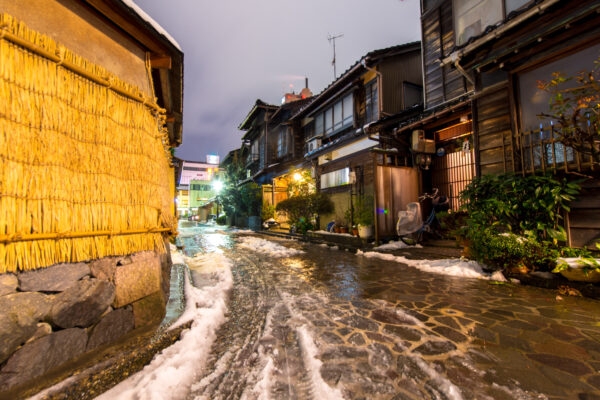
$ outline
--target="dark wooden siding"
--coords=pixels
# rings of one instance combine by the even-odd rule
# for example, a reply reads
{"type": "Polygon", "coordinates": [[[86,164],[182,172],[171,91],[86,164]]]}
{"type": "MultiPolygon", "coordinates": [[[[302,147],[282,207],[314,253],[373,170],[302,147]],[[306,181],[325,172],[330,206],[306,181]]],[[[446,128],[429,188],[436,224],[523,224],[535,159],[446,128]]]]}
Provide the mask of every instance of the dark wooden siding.
{"type": "Polygon", "coordinates": [[[440,26],[439,9],[435,9],[422,18],[422,24],[423,61],[424,65],[425,91],[425,107],[429,108],[442,103],[444,99],[443,92],[443,86],[442,69],[439,63],[441,56],[440,26]]]}
{"type": "Polygon", "coordinates": [[[585,183],[581,194],[577,199],[570,204],[571,210],[569,214],[568,222],[570,229],[570,245],[576,247],[588,246],[590,248],[595,249],[594,243],[600,240],[600,179],[597,178],[585,183]]]}
{"type": "Polygon", "coordinates": [[[479,161],[481,174],[492,174],[513,171],[512,152],[512,136],[508,89],[505,87],[476,99],[475,104],[477,111],[477,125],[479,161]]]}
{"type": "Polygon", "coordinates": [[[403,54],[384,61],[379,65],[379,71],[382,75],[382,98],[383,112],[389,114],[395,114],[403,110],[405,106],[403,103],[403,82],[408,82],[420,86],[422,85],[421,58],[420,50],[407,54],[403,54]]]}
{"type": "Polygon", "coordinates": [[[450,54],[455,45],[455,38],[453,26],[452,7],[452,0],[443,1],[440,6],[430,10],[422,18],[422,28],[423,56],[425,83],[425,109],[430,108],[461,96],[471,89],[464,78],[455,67],[450,65],[440,66],[440,60],[450,54]]]}

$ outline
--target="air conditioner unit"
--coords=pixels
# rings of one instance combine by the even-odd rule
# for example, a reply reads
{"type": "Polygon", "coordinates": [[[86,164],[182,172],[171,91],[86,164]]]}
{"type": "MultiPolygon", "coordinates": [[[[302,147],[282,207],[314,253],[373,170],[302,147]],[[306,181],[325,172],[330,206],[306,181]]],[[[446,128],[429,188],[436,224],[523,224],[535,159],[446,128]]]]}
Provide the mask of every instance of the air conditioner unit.
{"type": "Polygon", "coordinates": [[[317,137],[310,139],[307,143],[307,149],[309,153],[314,151],[320,147],[322,143],[322,142],[321,138],[317,137]]]}
{"type": "Polygon", "coordinates": [[[425,139],[425,130],[414,130],[412,133],[412,150],[415,152],[431,154],[434,154],[436,151],[435,145],[435,141],[430,139],[425,139]]]}

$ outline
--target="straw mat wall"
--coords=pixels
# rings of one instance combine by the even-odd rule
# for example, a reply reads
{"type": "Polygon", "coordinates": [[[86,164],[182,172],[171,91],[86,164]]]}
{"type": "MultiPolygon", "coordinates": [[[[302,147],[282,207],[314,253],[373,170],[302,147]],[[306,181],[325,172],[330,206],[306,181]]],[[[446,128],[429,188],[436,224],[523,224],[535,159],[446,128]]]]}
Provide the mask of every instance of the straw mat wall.
{"type": "Polygon", "coordinates": [[[164,110],[157,108],[154,99],[147,99],[138,89],[123,82],[100,67],[90,63],[44,36],[30,30],[7,14],[0,16],[0,187],[0,272],[35,269],[61,262],[78,262],[113,255],[123,255],[145,250],[164,251],[163,233],[174,229],[169,182],[170,158],[166,135],[164,110]]]}

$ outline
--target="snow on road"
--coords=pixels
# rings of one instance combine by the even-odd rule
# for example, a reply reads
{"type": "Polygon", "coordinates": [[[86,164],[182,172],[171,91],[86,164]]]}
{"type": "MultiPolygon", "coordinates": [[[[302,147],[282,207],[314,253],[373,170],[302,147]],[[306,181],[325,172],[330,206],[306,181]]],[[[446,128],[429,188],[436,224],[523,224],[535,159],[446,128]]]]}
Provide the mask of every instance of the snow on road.
{"type": "Polygon", "coordinates": [[[369,258],[375,258],[402,263],[418,269],[425,272],[460,277],[502,281],[506,280],[501,273],[495,273],[491,275],[483,271],[482,267],[478,262],[469,260],[457,259],[423,260],[414,260],[401,256],[377,252],[363,252],[359,250],[355,254],[369,258]]]}
{"type": "Polygon", "coordinates": [[[172,329],[189,321],[193,321],[190,329],[183,332],[180,340],[159,354],[142,370],[97,398],[102,400],[123,399],[148,399],[153,400],[182,399],[187,396],[193,383],[204,367],[216,335],[217,330],[225,320],[228,294],[233,284],[231,269],[232,263],[227,257],[219,253],[200,254],[192,258],[175,253],[174,259],[187,262],[192,276],[187,275],[185,283],[186,308],[183,314],[169,329],[172,329]]]}
{"type": "Polygon", "coordinates": [[[289,248],[276,243],[271,241],[260,238],[254,237],[240,237],[239,240],[238,246],[244,248],[257,252],[261,253],[266,254],[273,257],[289,257],[305,253],[304,251],[296,249],[289,248]]]}

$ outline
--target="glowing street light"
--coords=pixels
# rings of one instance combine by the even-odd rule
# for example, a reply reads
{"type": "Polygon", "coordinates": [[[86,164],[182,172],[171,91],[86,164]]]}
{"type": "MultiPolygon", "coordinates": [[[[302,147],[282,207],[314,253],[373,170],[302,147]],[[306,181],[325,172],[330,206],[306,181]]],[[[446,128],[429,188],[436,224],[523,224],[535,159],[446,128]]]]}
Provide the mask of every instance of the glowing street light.
{"type": "Polygon", "coordinates": [[[223,187],[223,183],[221,181],[217,180],[213,182],[213,188],[218,194],[221,191],[223,187]]]}

